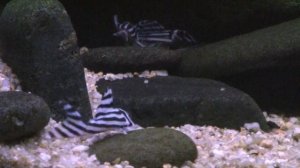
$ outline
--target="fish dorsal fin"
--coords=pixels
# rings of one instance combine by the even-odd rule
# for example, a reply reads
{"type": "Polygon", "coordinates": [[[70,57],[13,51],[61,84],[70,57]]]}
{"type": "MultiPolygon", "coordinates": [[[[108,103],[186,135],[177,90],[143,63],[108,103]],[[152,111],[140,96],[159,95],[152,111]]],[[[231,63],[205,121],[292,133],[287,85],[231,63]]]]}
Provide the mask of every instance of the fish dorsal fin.
{"type": "Polygon", "coordinates": [[[118,19],[118,15],[114,15],[113,18],[115,27],[118,31],[119,20],[118,19]]]}
{"type": "Polygon", "coordinates": [[[113,96],[112,89],[108,88],[107,89],[104,93],[102,97],[100,105],[98,106],[95,114],[95,118],[96,118],[106,113],[112,109],[113,109],[113,96]]]}
{"type": "Polygon", "coordinates": [[[112,89],[108,88],[107,88],[102,97],[100,105],[99,104],[98,109],[99,107],[101,108],[108,107],[112,107],[113,103],[113,96],[112,89]]]}

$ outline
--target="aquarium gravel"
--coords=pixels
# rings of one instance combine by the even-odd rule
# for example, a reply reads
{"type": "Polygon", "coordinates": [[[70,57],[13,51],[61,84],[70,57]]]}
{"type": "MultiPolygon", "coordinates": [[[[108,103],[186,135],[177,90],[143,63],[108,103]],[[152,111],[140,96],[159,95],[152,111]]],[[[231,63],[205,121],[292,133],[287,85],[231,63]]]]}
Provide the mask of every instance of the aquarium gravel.
{"type": "MultiPolygon", "coordinates": [[[[264,112],[267,119],[276,123],[280,128],[267,133],[257,129],[250,129],[242,128],[239,130],[226,129],[210,126],[202,126],[186,125],[179,127],[171,127],[182,132],[189,136],[196,144],[198,151],[198,157],[195,162],[187,161],[182,167],[208,168],[221,167],[250,167],[269,168],[278,167],[285,168],[300,167],[300,123],[297,117],[284,117],[264,112]]],[[[110,134],[110,132],[97,135],[91,135],[66,139],[47,140],[44,136],[46,131],[50,129],[57,124],[54,120],[51,120],[44,130],[39,134],[16,145],[10,145],[0,144],[0,167],[12,167],[16,168],[20,167],[55,168],[113,168],[133,168],[128,161],[120,161],[116,163],[110,163],[98,161],[94,155],[89,156],[88,151],[90,144],[97,140],[101,139],[110,134]]],[[[167,76],[167,71],[146,71],[138,73],[112,74],[94,73],[85,69],[85,73],[91,104],[94,109],[100,103],[101,95],[96,90],[95,82],[101,78],[109,80],[119,80],[136,76],[145,78],[145,84],[148,78],[156,76],[167,76]]],[[[21,90],[19,82],[8,66],[0,61],[0,91],[12,91],[21,90]]],[[[162,167],[167,168],[172,168],[172,165],[167,163],[162,167]]]]}

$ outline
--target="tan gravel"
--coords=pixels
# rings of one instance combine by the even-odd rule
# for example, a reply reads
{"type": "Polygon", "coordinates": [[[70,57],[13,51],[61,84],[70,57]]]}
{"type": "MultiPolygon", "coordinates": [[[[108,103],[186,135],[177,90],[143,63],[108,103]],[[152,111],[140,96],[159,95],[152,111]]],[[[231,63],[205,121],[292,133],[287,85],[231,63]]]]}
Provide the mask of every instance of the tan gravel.
{"type": "MultiPolygon", "coordinates": [[[[182,132],[189,136],[197,145],[198,153],[198,157],[195,162],[185,162],[184,168],[192,167],[199,168],[247,167],[268,168],[278,167],[283,168],[293,168],[300,167],[300,123],[297,117],[291,117],[287,118],[272,114],[266,115],[267,119],[279,124],[280,128],[268,133],[262,131],[257,127],[253,130],[242,128],[238,131],[229,129],[223,129],[211,126],[201,126],[187,125],[172,128],[182,132]]],[[[110,163],[103,162],[99,162],[94,155],[89,156],[87,152],[89,144],[98,139],[104,138],[109,133],[68,139],[58,139],[50,141],[44,138],[44,132],[57,124],[55,121],[51,120],[45,130],[38,135],[23,142],[17,145],[11,146],[0,144],[0,166],[4,165],[13,167],[62,168],[133,168],[127,161],[122,161],[112,166],[110,163]]],[[[93,109],[100,103],[101,95],[96,90],[95,82],[101,78],[111,80],[129,78],[134,76],[147,77],[152,77],[157,75],[166,76],[167,71],[147,71],[139,73],[113,74],[94,73],[85,70],[86,77],[91,103],[93,109]]],[[[21,90],[18,80],[12,73],[9,67],[0,61],[0,91],[17,90],[21,90]]],[[[163,168],[170,168],[173,166],[166,163],[163,168]]]]}

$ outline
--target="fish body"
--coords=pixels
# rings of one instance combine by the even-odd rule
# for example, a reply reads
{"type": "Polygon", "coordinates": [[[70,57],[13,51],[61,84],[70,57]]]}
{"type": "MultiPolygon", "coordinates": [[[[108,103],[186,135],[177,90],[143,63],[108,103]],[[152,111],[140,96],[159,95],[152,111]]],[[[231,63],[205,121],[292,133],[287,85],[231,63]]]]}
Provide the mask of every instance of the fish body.
{"type": "Polygon", "coordinates": [[[73,106],[68,103],[64,102],[60,102],[64,111],[66,112],[66,119],[59,125],[48,132],[49,137],[53,138],[74,137],[83,135],[88,134],[95,134],[111,130],[118,129],[122,129],[126,132],[131,129],[126,129],[135,125],[126,111],[122,109],[113,107],[113,97],[111,89],[107,89],[105,93],[104,93],[102,97],[101,104],[97,107],[95,115],[88,122],[84,122],[81,115],[73,106]]]}
{"type": "Polygon", "coordinates": [[[169,30],[156,21],[147,20],[143,20],[137,23],[138,24],[133,24],[127,21],[120,23],[116,14],[114,17],[114,22],[117,32],[112,35],[122,38],[127,44],[134,45],[141,47],[148,47],[167,46],[171,48],[179,48],[191,45],[197,44],[197,42],[187,31],[183,30],[169,30]]]}

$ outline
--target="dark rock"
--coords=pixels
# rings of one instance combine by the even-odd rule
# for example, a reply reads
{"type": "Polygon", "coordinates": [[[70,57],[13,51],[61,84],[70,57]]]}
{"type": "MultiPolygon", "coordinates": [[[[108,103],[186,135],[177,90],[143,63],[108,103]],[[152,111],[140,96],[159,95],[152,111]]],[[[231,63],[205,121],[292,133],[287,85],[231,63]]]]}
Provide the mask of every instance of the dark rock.
{"type": "Polygon", "coordinates": [[[38,132],[46,126],[50,118],[50,111],[48,105],[44,101],[44,100],[37,96],[32,94],[21,92],[15,92],[12,91],[8,92],[0,92],[0,141],[8,141],[17,140],[23,137],[32,135],[38,132]]]}
{"type": "Polygon", "coordinates": [[[182,61],[177,72],[183,76],[204,77],[214,78],[218,77],[229,76],[252,70],[276,67],[289,67],[293,66],[296,67],[300,66],[300,28],[300,18],[291,21],[243,35],[215,43],[210,44],[203,47],[195,48],[181,52],[182,56],[182,61]]]}
{"type": "Polygon", "coordinates": [[[258,122],[263,130],[269,130],[265,119],[259,107],[251,97],[244,93],[223,83],[206,79],[186,78],[174,77],[168,76],[170,77],[158,77],[147,79],[135,78],[112,81],[101,80],[97,83],[99,91],[109,87],[113,89],[115,107],[120,107],[128,111],[131,115],[136,123],[145,126],[163,126],[167,125],[172,126],[177,126],[185,124],[208,125],[238,129],[248,122],[258,122]],[[148,80],[148,84],[144,84],[144,80],[148,80]]]}
{"type": "Polygon", "coordinates": [[[129,72],[142,71],[146,69],[150,70],[165,69],[174,69],[178,64],[180,60],[179,56],[174,55],[175,52],[171,50],[163,48],[150,48],[128,47],[102,47],[104,48],[90,49],[88,53],[82,56],[82,61],[83,59],[84,66],[91,70],[98,72],[98,71],[111,72],[119,73],[120,72],[129,72]]]}
{"type": "Polygon", "coordinates": [[[22,88],[26,91],[30,91],[44,98],[50,107],[55,119],[61,119],[64,115],[62,111],[58,108],[57,101],[65,99],[77,106],[86,120],[91,114],[91,111],[88,97],[83,68],[79,54],[77,54],[78,49],[76,36],[70,20],[64,8],[60,2],[56,0],[11,0],[4,9],[1,18],[1,34],[3,42],[2,47],[4,51],[3,55],[3,59],[13,70],[21,81],[22,88]]]}
{"type": "Polygon", "coordinates": [[[132,166],[139,167],[145,166],[148,168],[155,168],[162,167],[162,164],[169,163],[175,166],[180,166],[187,160],[194,161],[197,157],[197,150],[195,145],[191,139],[187,136],[181,132],[170,129],[162,128],[149,128],[131,132],[126,135],[118,135],[99,141],[92,145],[90,153],[95,154],[99,161],[103,162],[107,161],[112,162],[118,159],[123,160],[128,160],[132,166]]]}

